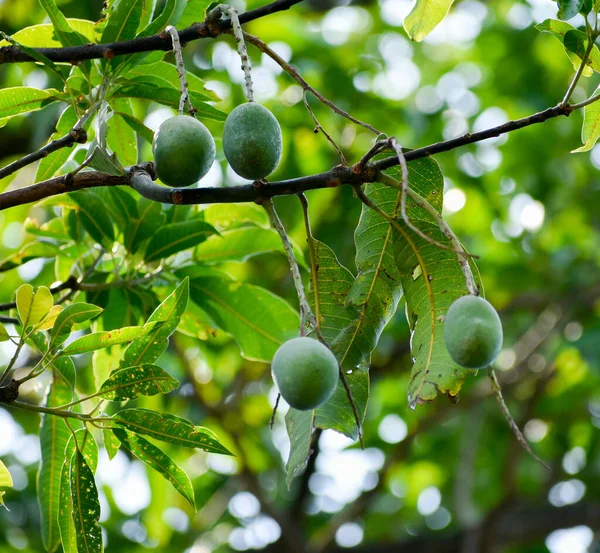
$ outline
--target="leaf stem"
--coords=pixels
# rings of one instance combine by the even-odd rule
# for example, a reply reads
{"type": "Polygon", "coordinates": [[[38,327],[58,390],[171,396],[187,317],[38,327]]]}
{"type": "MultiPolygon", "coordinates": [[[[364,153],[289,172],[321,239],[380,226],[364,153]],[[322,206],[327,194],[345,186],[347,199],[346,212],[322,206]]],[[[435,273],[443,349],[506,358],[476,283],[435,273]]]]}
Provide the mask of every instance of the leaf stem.
{"type": "MultiPolygon", "coordinates": [[[[559,105],[563,107],[566,107],[583,72],[585,68],[590,55],[595,45],[595,37],[588,27],[588,45],[581,60],[581,62],[567,90],[563,99],[559,105]]],[[[586,26],[590,27],[589,26],[586,19],[586,26]]]]}
{"type": "Polygon", "coordinates": [[[180,83],[181,94],[178,111],[178,115],[182,115],[186,104],[188,105],[188,110],[191,115],[195,116],[194,109],[189,96],[188,87],[188,83],[186,77],[186,72],[182,53],[182,49],[179,38],[179,34],[174,26],[170,25],[164,30],[171,36],[174,54],[176,59],[176,65],[180,83]]]}

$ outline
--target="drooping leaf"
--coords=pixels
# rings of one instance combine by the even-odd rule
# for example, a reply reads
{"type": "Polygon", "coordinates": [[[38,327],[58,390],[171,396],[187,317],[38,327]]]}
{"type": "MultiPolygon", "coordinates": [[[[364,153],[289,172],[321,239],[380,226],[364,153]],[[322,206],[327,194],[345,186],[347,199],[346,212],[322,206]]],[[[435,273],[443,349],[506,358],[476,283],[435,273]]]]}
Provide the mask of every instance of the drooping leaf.
{"type": "Polygon", "coordinates": [[[105,206],[99,197],[93,192],[88,189],[70,193],[72,199],[78,204],[78,213],[82,224],[93,239],[109,248],[111,247],[115,237],[113,224],[109,214],[105,206]]]}
{"type": "Polygon", "coordinates": [[[227,274],[214,272],[213,276],[199,277],[190,280],[190,295],[193,301],[205,311],[219,326],[236,340],[244,357],[248,359],[270,362],[277,348],[285,341],[298,335],[299,316],[286,301],[267,290],[257,286],[234,281],[227,274]]]}
{"type": "Polygon", "coordinates": [[[57,91],[53,89],[49,90],[43,90],[35,88],[20,86],[21,87],[5,88],[0,91],[0,127],[4,126],[9,119],[17,115],[39,110],[52,103],[62,99],[62,95],[57,91]]]}
{"type": "Polygon", "coordinates": [[[416,3],[409,14],[404,21],[404,28],[411,39],[418,42],[422,41],[447,15],[454,0],[416,0],[416,3]]]}
{"type": "Polygon", "coordinates": [[[97,316],[103,311],[102,308],[87,303],[80,302],[73,303],[66,307],[58,316],[51,333],[51,345],[57,345],[65,341],[72,329],[73,325],[83,323],[97,316]]]}
{"type": "Polygon", "coordinates": [[[105,23],[100,42],[105,43],[110,43],[128,40],[135,36],[141,20],[144,0],[118,0],[109,7],[105,23]]]}
{"type": "Polygon", "coordinates": [[[98,523],[100,516],[100,506],[94,476],[83,455],[80,451],[76,451],[71,459],[71,469],[70,473],[71,495],[73,507],[73,516],[77,546],[79,553],[101,553],[103,549],[101,528],[98,523]]]}
{"type": "Polygon", "coordinates": [[[151,36],[160,32],[169,24],[174,26],[178,24],[181,15],[186,4],[186,0],[166,0],[163,8],[160,14],[136,35],[138,38],[151,36]]]}
{"type": "Polygon", "coordinates": [[[160,367],[153,365],[141,365],[136,367],[130,367],[118,370],[112,373],[110,377],[104,382],[98,391],[98,395],[103,398],[113,401],[122,401],[136,398],[140,396],[151,396],[161,393],[165,394],[175,389],[179,386],[179,382],[160,367]]]}
{"type": "MultiPolygon", "coordinates": [[[[600,136],[600,106],[599,102],[594,102],[584,107],[584,120],[582,128],[582,138],[583,146],[572,151],[574,153],[586,152],[592,149],[600,136]]],[[[597,88],[594,94],[598,94],[599,90],[597,88]]]]}
{"type": "Polygon", "coordinates": [[[203,221],[197,220],[190,220],[181,222],[165,225],[158,229],[150,239],[145,252],[145,261],[151,262],[168,257],[174,254],[197,245],[204,242],[212,235],[216,235],[217,231],[209,224],[203,221]]]}
{"type": "Polygon", "coordinates": [[[585,0],[558,0],[559,7],[558,16],[561,20],[566,20],[570,19],[574,17],[579,13],[583,6],[585,0]]]}
{"type": "Polygon", "coordinates": [[[21,265],[33,259],[44,258],[50,258],[56,256],[56,245],[46,242],[36,241],[34,242],[29,242],[22,247],[20,251],[7,257],[0,261],[0,272],[8,271],[21,265]]]}
{"type": "Polygon", "coordinates": [[[130,166],[135,165],[138,161],[138,153],[136,133],[127,121],[118,113],[124,113],[133,118],[133,109],[130,100],[122,98],[113,100],[112,108],[115,112],[110,122],[107,137],[107,143],[109,147],[119,160],[123,166],[130,166]]]}
{"type": "Polygon", "coordinates": [[[144,409],[124,409],[113,416],[115,423],[137,434],[142,434],[158,440],[186,447],[195,448],[210,452],[231,455],[229,451],[217,440],[212,432],[201,427],[195,427],[190,423],[179,418],[144,409]]]}
{"type": "Polygon", "coordinates": [[[173,333],[186,309],[189,298],[189,279],[185,278],[182,282],[155,310],[148,319],[147,324],[152,326],[148,333],[132,342],[125,352],[120,366],[134,366],[146,363],[153,363],[164,351],[168,345],[168,338],[173,333]]]}
{"type": "MultiPolygon", "coordinates": [[[[58,548],[60,541],[60,532],[58,522],[58,514],[60,502],[60,478],[65,448],[71,434],[63,419],[59,417],[46,414],[42,417],[40,432],[41,459],[37,477],[37,491],[40,513],[43,544],[47,551],[53,551],[58,548]]],[[[71,387],[59,376],[55,374],[47,394],[44,407],[51,408],[66,404],[71,401],[72,394],[71,387]]]]}
{"type": "MultiPolygon", "coordinates": [[[[195,259],[207,263],[218,263],[226,261],[244,261],[256,255],[271,252],[280,252],[285,253],[282,244],[281,239],[275,230],[255,227],[246,227],[227,231],[219,235],[215,235],[209,238],[195,249],[195,259]]],[[[298,261],[303,266],[307,266],[301,249],[292,241],[294,252],[298,261]]]]}
{"type": "Polygon", "coordinates": [[[130,126],[131,129],[140,136],[147,142],[152,145],[154,135],[153,131],[142,122],[131,114],[118,111],[114,114],[120,116],[125,123],[130,126]]]}
{"type": "MultiPolygon", "coordinates": [[[[67,356],[61,355],[54,360],[52,364],[53,368],[56,372],[69,386],[71,390],[74,390],[76,381],[76,371],[75,366],[71,358],[67,356]]],[[[69,401],[73,400],[71,398],[69,401]]]]}
{"type": "Polygon", "coordinates": [[[63,352],[68,355],[74,355],[94,351],[98,349],[102,349],[117,344],[130,342],[136,338],[149,332],[152,329],[153,323],[144,327],[140,326],[126,327],[110,331],[91,333],[76,339],[66,346],[63,352]]]}
{"type": "Polygon", "coordinates": [[[288,460],[286,464],[286,483],[289,488],[294,478],[298,476],[305,470],[310,453],[310,449],[312,436],[312,431],[314,424],[315,410],[309,410],[302,411],[290,408],[285,418],[287,432],[290,439],[290,452],[288,460]]]}
{"type": "Polygon", "coordinates": [[[177,466],[173,460],[158,448],[140,436],[130,431],[114,427],[113,431],[121,443],[123,447],[140,460],[163,476],[168,481],[172,484],[176,491],[182,495],[195,510],[195,505],[194,490],[189,477],[184,470],[177,466]]]}
{"type": "Polygon", "coordinates": [[[29,284],[23,284],[18,289],[16,293],[16,302],[18,315],[22,323],[25,327],[34,325],[41,321],[48,313],[54,304],[54,300],[51,292],[47,287],[41,286],[34,290],[33,286],[29,284]]]}
{"type": "MultiPolygon", "coordinates": [[[[67,148],[60,148],[47,156],[41,160],[38,166],[35,179],[38,182],[51,178],[62,168],[71,154],[71,150],[67,148]]],[[[56,130],[50,137],[49,142],[65,136],[73,127],[77,121],[77,117],[72,106],[68,106],[61,115],[56,125],[56,130]]]]}

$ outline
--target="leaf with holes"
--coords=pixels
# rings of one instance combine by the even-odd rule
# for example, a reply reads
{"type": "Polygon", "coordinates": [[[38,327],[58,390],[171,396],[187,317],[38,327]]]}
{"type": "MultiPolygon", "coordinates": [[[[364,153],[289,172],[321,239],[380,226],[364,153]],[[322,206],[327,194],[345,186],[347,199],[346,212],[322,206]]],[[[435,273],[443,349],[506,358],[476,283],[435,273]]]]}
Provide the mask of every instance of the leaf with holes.
{"type": "Polygon", "coordinates": [[[113,401],[122,401],[134,399],[140,396],[151,396],[161,393],[165,394],[175,389],[179,386],[179,382],[160,367],[155,365],[143,365],[135,367],[131,367],[120,369],[112,373],[110,377],[104,382],[96,394],[105,399],[113,401]]]}

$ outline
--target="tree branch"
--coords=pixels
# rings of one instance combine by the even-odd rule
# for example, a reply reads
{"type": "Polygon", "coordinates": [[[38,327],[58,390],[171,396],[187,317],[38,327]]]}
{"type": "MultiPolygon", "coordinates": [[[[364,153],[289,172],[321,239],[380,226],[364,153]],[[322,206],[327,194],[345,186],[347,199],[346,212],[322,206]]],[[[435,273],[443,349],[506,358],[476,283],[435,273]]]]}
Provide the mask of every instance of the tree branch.
{"type": "MultiPolygon", "coordinates": [[[[128,54],[160,50],[167,51],[172,49],[172,40],[168,33],[161,34],[114,43],[98,44],[91,43],[86,45],[60,48],[40,48],[34,49],[52,61],[76,64],[82,60],[109,58],[128,54]]],[[[231,27],[231,19],[224,19],[216,24],[210,24],[206,21],[194,24],[179,32],[179,40],[184,43],[205,38],[214,38],[231,27]]],[[[276,12],[287,10],[303,0],[277,0],[267,5],[250,11],[239,16],[240,23],[245,23],[258,19],[276,12]]],[[[17,46],[0,47],[0,63],[34,62],[33,58],[17,46]]]]}
{"type": "MultiPolygon", "coordinates": [[[[378,173],[399,164],[397,156],[392,156],[369,164],[360,163],[352,167],[337,166],[323,173],[263,184],[258,182],[249,185],[215,188],[171,188],[157,185],[152,182],[153,168],[152,163],[146,162],[129,169],[125,175],[118,176],[92,171],[58,177],[29,186],[0,194],[0,210],[37,201],[47,197],[85,188],[106,186],[129,185],[145,197],[154,201],[170,204],[199,204],[257,202],[280,195],[293,195],[310,190],[335,187],[343,185],[355,186],[374,181],[378,173]]],[[[504,134],[563,115],[569,116],[573,107],[559,105],[540,112],[473,134],[468,133],[459,137],[406,152],[404,156],[406,162],[427,157],[504,134]]]]}

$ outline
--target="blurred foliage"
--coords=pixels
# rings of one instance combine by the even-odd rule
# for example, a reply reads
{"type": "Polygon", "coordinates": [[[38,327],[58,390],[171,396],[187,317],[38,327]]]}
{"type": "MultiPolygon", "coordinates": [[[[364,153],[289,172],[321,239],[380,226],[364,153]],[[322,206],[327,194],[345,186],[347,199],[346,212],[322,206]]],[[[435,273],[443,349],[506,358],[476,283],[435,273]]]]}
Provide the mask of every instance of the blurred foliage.
{"type": "MultiPolygon", "coordinates": [[[[514,532],[525,527],[512,544],[498,539],[498,550],[514,553],[586,551],[593,531],[600,531],[600,518],[569,518],[565,510],[587,505],[598,510],[600,488],[600,147],[587,153],[571,154],[581,143],[582,113],[578,113],[437,156],[445,179],[447,220],[470,252],[476,254],[487,298],[501,312],[506,345],[497,363],[507,402],[536,452],[553,467],[550,474],[520,450],[498,408],[484,373],[467,378],[457,405],[443,398],[409,411],[407,398],[411,360],[404,300],[383,333],[371,364],[371,393],[363,431],[366,450],[329,430],[317,434],[316,459],[288,491],[283,468],[287,455],[283,410],[278,413],[273,430],[268,426],[275,395],[267,364],[243,359],[236,344],[192,307],[159,363],[183,383],[171,395],[140,399],[135,406],[181,415],[214,431],[237,457],[233,460],[169,446],[164,450],[190,473],[199,510],[196,514],[166,482],[120,452],[110,465],[101,450],[99,477],[103,528],[110,553],[146,551],[205,553],[268,547],[275,551],[332,550],[353,544],[365,551],[379,543],[401,552],[404,541],[418,552],[436,540],[450,547],[456,537],[491,528],[510,509],[527,506],[529,515],[515,518],[514,532]],[[584,525],[575,549],[560,549],[551,530],[584,525]]],[[[411,44],[401,24],[411,5],[407,0],[358,1],[339,6],[335,0],[308,0],[288,10],[251,23],[247,29],[288,58],[312,86],[343,109],[414,148],[530,114],[556,104],[563,97],[574,72],[561,44],[551,35],[537,31],[533,25],[555,16],[559,5],[549,0],[457,1],[447,19],[423,42],[411,44]]],[[[0,510],[0,552],[42,551],[35,487],[39,455],[39,415],[0,408],[0,453],[16,484],[3,498],[10,511],[0,510]]],[[[257,99],[274,112],[284,132],[284,158],[272,178],[277,180],[324,171],[340,162],[334,149],[314,128],[298,86],[271,62],[251,48],[257,99]]],[[[309,196],[313,235],[333,249],[342,264],[355,272],[353,235],[362,207],[349,188],[312,191],[309,196]]],[[[187,67],[223,100],[215,105],[225,113],[245,100],[232,36],[189,43],[184,52],[187,67]]],[[[295,292],[284,255],[271,251],[220,266],[239,281],[264,287],[296,305],[295,292]]],[[[55,127],[59,111],[54,105],[11,121],[1,130],[2,166],[43,145],[55,127]]],[[[4,260],[36,237],[24,229],[46,221],[49,212],[40,206],[22,206],[0,212],[0,259],[4,260]]],[[[353,163],[372,145],[372,135],[308,97],[318,120],[353,163]]],[[[64,274],[51,260],[33,261],[0,274],[0,302],[11,301],[19,284],[50,285],[64,274]]],[[[5,0],[0,3],[0,29],[9,34],[45,19],[37,0],[5,0]]],[[[59,78],[32,63],[0,65],[1,86],[62,87],[59,78]]],[[[297,198],[275,200],[292,238],[305,248],[304,222],[297,198]]],[[[145,313],[143,296],[132,301],[127,290],[110,298],[115,328],[128,318],[121,305],[131,305],[134,319],[145,313]]],[[[98,20],[103,2],[59,1],[66,17],[98,20]]],[[[165,116],[165,108],[133,100],[133,114],[153,130],[165,116]]],[[[28,167],[0,182],[0,190],[33,183],[36,167],[28,167]]],[[[582,101],[593,92],[600,79],[594,74],[576,86],[573,101],[582,101]]],[[[214,184],[238,182],[221,158],[214,184]]],[[[42,402],[44,388],[37,383],[21,392],[26,401],[42,402]]],[[[138,137],[139,160],[151,160],[151,145],[138,137]]],[[[221,121],[206,120],[220,151],[221,121]]],[[[79,381],[85,378],[90,356],[77,359],[79,381]]],[[[255,0],[231,3],[241,11],[264,4],[255,0]]],[[[169,289],[157,286],[151,293],[164,300],[169,289]]],[[[218,228],[219,211],[206,218],[218,228]]],[[[2,343],[3,365],[12,351],[2,343]]],[[[25,371],[33,360],[24,357],[20,365],[25,371]]]]}

